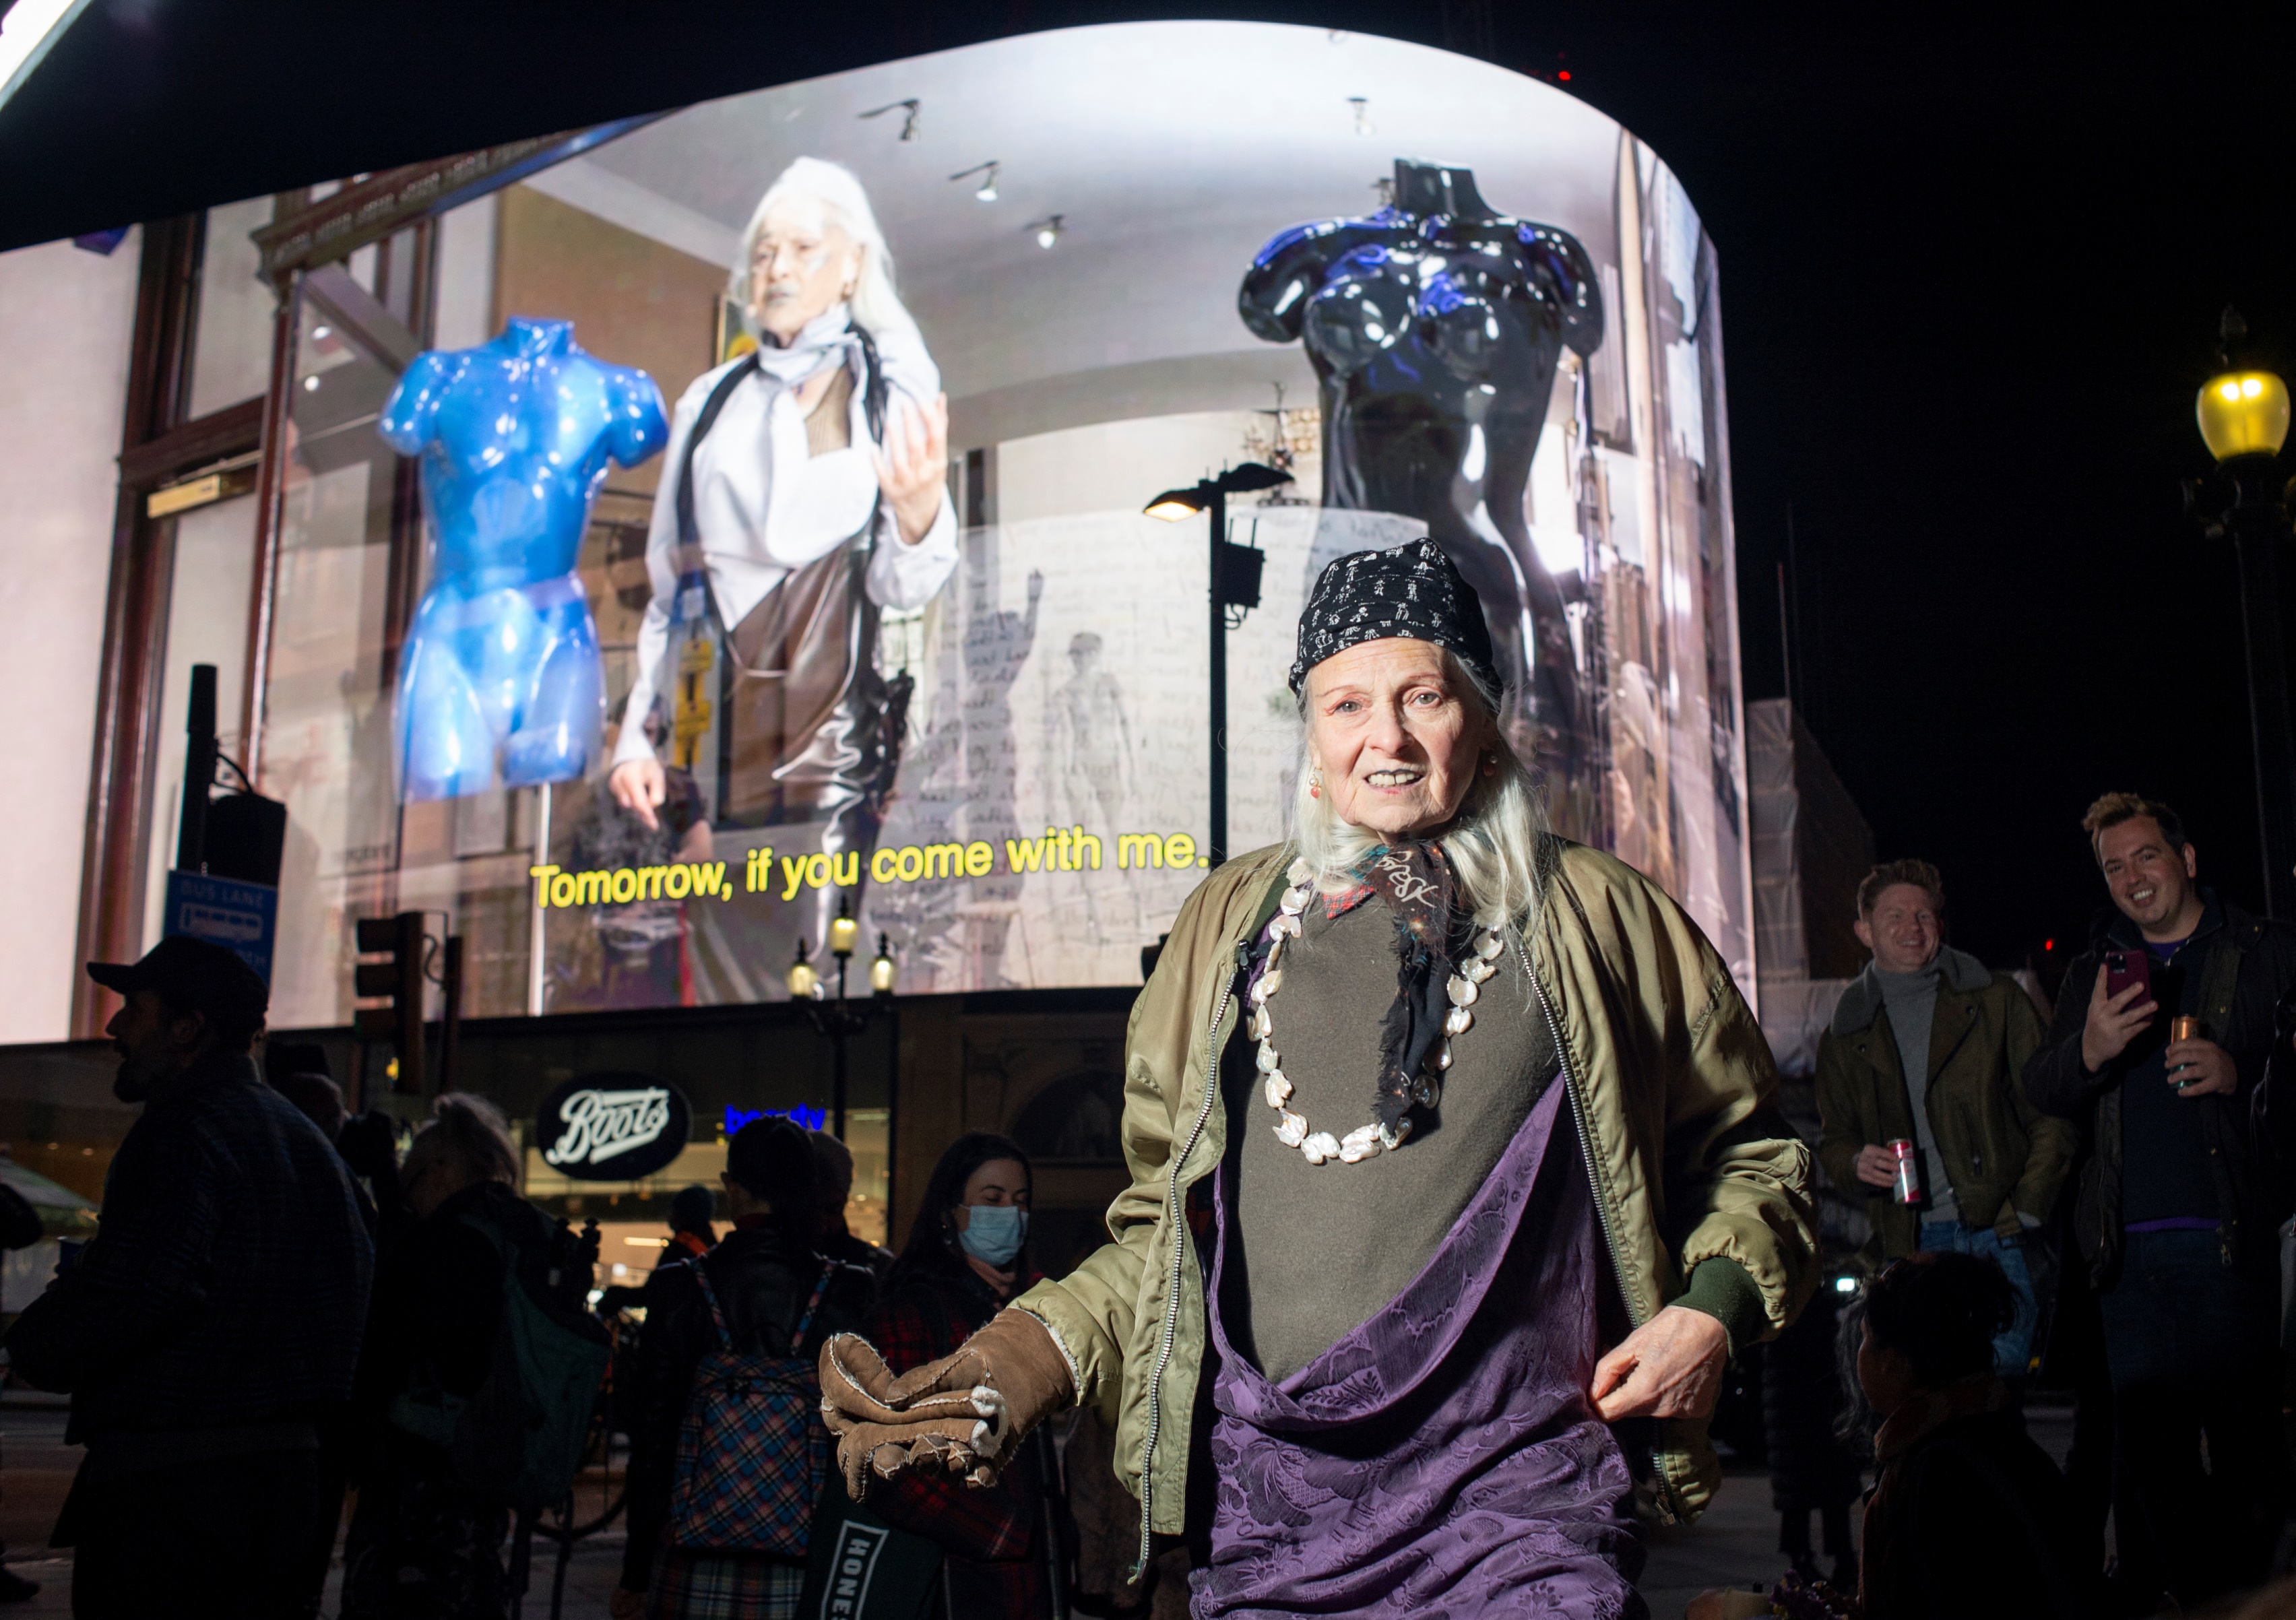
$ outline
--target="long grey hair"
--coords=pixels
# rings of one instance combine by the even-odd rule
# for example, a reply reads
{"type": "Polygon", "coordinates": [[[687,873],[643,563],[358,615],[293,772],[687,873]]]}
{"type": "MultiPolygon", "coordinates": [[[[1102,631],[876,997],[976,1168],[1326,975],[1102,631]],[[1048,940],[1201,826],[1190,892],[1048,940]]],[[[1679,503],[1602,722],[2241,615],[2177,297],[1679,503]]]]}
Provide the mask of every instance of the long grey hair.
{"type": "Polygon", "coordinates": [[[728,291],[736,307],[747,317],[752,303],[752,261],[758,241],[775,206],[788,195],[804,195],[817,200],[861,251],[856,287],[849,301],[853,322],[873,335],[916,334],[916,324],[896,291],[893,259],[861,181],[849,168],[824,160],[800,156],[782,171],[760,199],[743,233],[739,259],[732,268],[728,291]]]}
{"type": "MultiPolygon", "coordinates": [[[[1489,777],[1476,771],[1454,825],[1438,841],[1456,873],[1460,895],[1480,927],[1527,929],[1535,918],[1540,900],[1538,847],[1546,824],[1537,780],[1507,743],[1497,724],[1502,696],[1446,649],[1443,656],[1450,678],[1471,710],[1488,723],[1496,769],[1489,777]]],[[[1340,893],[1355,884],[1354,870],[1366,854],[1382,841],[1378,834],[1340,820],[1329,798],[1310,793],[1315,765],[1309,726],[1309,705],[1305,682],[1298,704],[1303,724],[1292,809],[1292,851],[1315,871],[1318,892],[1340,893]]]]}

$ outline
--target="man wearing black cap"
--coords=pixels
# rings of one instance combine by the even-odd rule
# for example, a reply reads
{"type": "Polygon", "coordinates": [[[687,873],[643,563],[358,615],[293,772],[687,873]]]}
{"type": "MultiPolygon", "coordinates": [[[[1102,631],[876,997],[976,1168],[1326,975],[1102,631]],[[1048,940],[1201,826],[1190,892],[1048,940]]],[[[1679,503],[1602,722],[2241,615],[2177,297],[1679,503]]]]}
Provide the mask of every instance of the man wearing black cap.
{"type": "Polygon", "coordinates": [[[316,1125],[261,1080],[250,1052],[267,1010],[267,986],[235,953],[200,939],[168,937],[135,964],[88,963],[89,976],[126,1000],[106,1027],[122,1057],[113,1092],[145,1109],[121,1144],[109,1175],[99,1235],[11,1329],[6,1345],[20,1379],[73,1395],[68,1440],[88,1448],[53,1542],[75,1548],[75,1615],[290,1616],[312,1613],[317,1598],[306,1560],[280,1556],[318,1535],[317,1423],[350,1393],[373,1258],[346,1170],[316,1125]]]}

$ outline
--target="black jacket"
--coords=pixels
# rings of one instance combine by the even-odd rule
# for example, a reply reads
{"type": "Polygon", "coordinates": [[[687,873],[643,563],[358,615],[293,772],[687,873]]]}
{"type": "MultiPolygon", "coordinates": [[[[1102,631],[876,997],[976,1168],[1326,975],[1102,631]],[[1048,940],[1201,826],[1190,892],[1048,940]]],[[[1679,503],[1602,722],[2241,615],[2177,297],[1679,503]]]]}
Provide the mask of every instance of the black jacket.
{"type": "Polygon", "coordinates": [[[703,1258],[659,1265],[644,1288],[645,1322],[639,1338],[632,1378],[634,1400],[627,1495],[628,1534],[621,1584],[629,1591],[645,1591],[670,1504],[677,1437],[699,1363],[705,1354],[720,1346],[693,1266],[705,1267],[738,1352],[788,1354],[808,1297],[828,1267],[834,1268],[797,1354],[813,1362],[834,1333],[859,1330],[874,1297],[874,1280],[867,1271],[800,1251],[785,1235],[768,1226],[732,1231],[703,1258]]]}
{"type": "Polygon", "coordinates": [[[2030,1438],[2019,1412],[2004,1410],[1950,1418],[1882,1462],[1864,1524],[1864,1579],[1867,1620],[1965,1620],[1986,1616],[2018,1620],[2087,1620],[2101,1612],[2099,1583],[2089,1568],[2069,1487],[2050,1458],[2030,1438]]]}
{"type": "Polygon", "coordinates": [[[99,1236],[16,1321],[6,1340],[16,1373],[33,1387],[72,1393],[68,1441],[100,1440],[110,1434],[205,1428],[315,1419],[349,1395],[373,1273],[373,1251],[344,1166],[316,1125],[259,1079],[251,1057],[214,1055],[159,1087],[121,1144],[108,1175],[99,1236]]]}
{"type": "Polygon", "coordinates": [[[444,1451],[390,1424],[390,1403],[401,1393],[440,1390],[467,1399],[477,1395],[491,1367],[504,1296],[502,1255],[464,1216],[479,1214],[522,1247],[550,1244],[557,1223],[507,1185],[491,1181],[463,1188],[419,1220],[404,1208],[386,1222],[368,1329],[360,1358],[354,1409],[353,1477],[366,1477],[387,1448],[421,1470],[445,1473],[451,1468],[444,1451]]]}
{"type": "MultiPolygon", "coordinates": [[[[2296,926],[2259,919],[2203,890],[2209,916],[2178,959],[2186,975],[2197,975],[2208,1002],[2198,1016],[2235,1062],[2236,1092],[2194,1099],[2184,1105],[2199,1109],[2217,1192],[2221,1248],[2226,1264],[2268,1272],[2276,1264],[2272,1204],[2251,1115],[2271,1050],[2277,1004],[2296,983],[2296,926]],[[2237,953],[2237,963],[2228,972],[2222,953],[2237,953]]],[[[2104,952],[2145,948],[2135,924],[2120,915],[2070,965],[2058,994],[2048,1040],[2026,1065],[2024,1082],[2035,1106],[2083,1125],[2083,1168],[2074,1214],[2075,1235],[2098,1286],[2108,1283],[2122,1249],[2121,1076],[2144,1046],[2144,1037],[2099,1073],[2087,1072],[2079,1051],[2088,1006],[2104,952]]],[[[2154,1027],[2162,1033],[2174,1009],[2163,1007],[2154,1027]]]]}

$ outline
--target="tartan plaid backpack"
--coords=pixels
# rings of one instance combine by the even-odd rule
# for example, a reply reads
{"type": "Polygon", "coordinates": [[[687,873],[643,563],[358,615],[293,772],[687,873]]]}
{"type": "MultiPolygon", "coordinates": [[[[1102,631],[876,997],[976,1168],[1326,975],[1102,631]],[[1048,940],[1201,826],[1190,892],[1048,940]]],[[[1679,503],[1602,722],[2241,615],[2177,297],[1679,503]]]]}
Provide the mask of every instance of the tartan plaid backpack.
{"type": "Polygon", "coordinates": [[[672,1543],[683,1550],[806,1556],[809,1526],[826,1477],[827,1449],[816,1364],[800,1354],[808,1330],[837,1264],[825,1267],[800,1317],[786,1355],[736,1352],[704,1264],[692,1264],[719,1344],[699,1362],[676,1450],[669,1528],[672,1543]]]}

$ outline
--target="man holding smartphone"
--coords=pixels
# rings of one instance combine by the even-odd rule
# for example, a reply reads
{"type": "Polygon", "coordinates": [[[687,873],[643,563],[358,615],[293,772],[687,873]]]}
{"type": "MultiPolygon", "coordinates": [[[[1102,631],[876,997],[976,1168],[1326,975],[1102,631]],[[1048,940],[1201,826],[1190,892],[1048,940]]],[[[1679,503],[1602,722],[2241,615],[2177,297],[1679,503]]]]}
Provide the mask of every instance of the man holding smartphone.
{"type": "Polygon", "coordinates": [[[2036,1105],[2083,1126],[2086,1154],[2073,1223],[2099,1299],[2119,1432],[2115,1508],[2121,1569],[2136,1597],[2169,1591],[2185,1606],[2263,1581],[2287,1495],[2277,1388],[2278,1272],[2274,1220],[2250,1106],[2272,1047],[2276,1006],[2296,981],[2296,926],[2257,919],[2197,883],[2197,855],[2173,809],[2134,794],[2109,793],[2092,804],[2082,822],[2118,915],[2067,969],[2048,1041],[2025,1068],[2025,1084],[2036,1105]]]}

